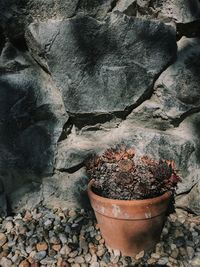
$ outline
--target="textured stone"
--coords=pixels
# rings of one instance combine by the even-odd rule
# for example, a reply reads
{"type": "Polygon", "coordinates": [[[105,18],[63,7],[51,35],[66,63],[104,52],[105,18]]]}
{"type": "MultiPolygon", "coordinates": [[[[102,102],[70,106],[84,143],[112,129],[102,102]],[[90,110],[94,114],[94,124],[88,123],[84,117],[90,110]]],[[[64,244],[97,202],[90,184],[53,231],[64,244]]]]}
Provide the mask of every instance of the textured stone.
{"type": "Polygon", "coordinates": [[[137,0],[138,8],[137,16],[142,16],[142,17],[158,19],[168,22],[171,20],[178,22],[186,23],[187,22],[192,21],[200,17],[200,5],[198,0],[161,0],[160,1],[154,0],[153,1],[147,0],[137,0]]]}
{"type": "MultiPolygon", "coordinates": [[[[0,188],[0,217],[1,215],[2,217],[7,215],[8,213],[8,206],[6,193],[3,191],[4,189],[2,190],[2,192],[0,188]]],[[[2,183],[0,179],[0,186],[1,188],[1,182],[3,185],[3,181],[2,183]]]]}
{"type": "Polygon", "coordinates": [[[176,202],[176,206],[180,208],[185,208],[183,209],[189,210],[198,215],[200,215],[200,182],[198,182],[192,189],[188,194],[181,195],[177,197],[176,202]]]}
{"type": "Polygon", "coordinates": [[[48,246],[46,242],[41,242],[37,244],[36,243],[36,247],[37,251],[43,251],[47,250],[48,246]]]}
{"type": "Polygon", "coordinates": [[[121,1],[117,1],[116,5],[113,10],[114,11],[118,10],[118,11],[122,12],[127,15],[134,16],[136,16],[137,12],[137,0],[119,0],[121,1]]]}
{"type": "Polygon", "coordinates": [[[200,53],[199,39],[192,39],[182,38],[178,43],[178,56],[176,62],[166,69],[159,77],[154,86],[154,93],[150,100],[147,100],[130,114],[129,117],[133,121],[137,123],[152,127],[158,128],[162,130],[178,125],[188,113],[194,112],[200,109],[199,93],[200,71],[200,66],[198,60],[200,53]]]}
{"type": "Polygon", "coordinates": [[[189,205],[187,207],[192,211],[198,215],[200,215],[200,180],[192,189],[189,193],[188,195],[188,199],[189,205]]]}
{"type": "Polygon", "coordinates": [[[200,253],[195,257],[193,258],[191,262],[192,266],[200,266],[200,253]]]}
{"type": "Polygon", "coordinates": [[[194,257],[195,253],[194,249],[193,248],[188,246],[189,247],[186,247],[187,252],[189,259],[192,259],[194,257]]]}
{"type": "Polygon", "coordinates": [[[54,244],[53,246],[52,244],[52,249],[58,252],[61,248],[61,245],[59,244],[54,244]]]}
{"type": "Polygon", "coordinates": [[[30,263],[26,260],[24,260],[20,262],[19,267],[29,267],[30,265],[30,263]]]}
{"type": "MultiPolygon", "coordinates": [[[[60,136],[64,124],[68,119],[63,106],[62,98],[53,83],[50,76],[37,66],[31,58],[25,53],[16,49],[10,42],[7,42],[2,51],[0,59],[0,89],[1,87],[0,108],[0,145],[1,149],[0,162],[0,179],[3,183],[5,192],[11,192],[18,189],[23,185],[30,181],[34,176],[45,175],[49,174],[53,172],[54,156],[56,149],[57,142],[60,136]],[[26,175],[28,170],[29,176],[26,175]]],[[[35,186],[31,185],[32,190],[35,186]]]]}
{"type": "MultiPolygon", "coordinates": [[[[182,182],[179,186],[179,192],[187,191],[199,180],[197,159],[195,157],[195,146],[190,134],[186,135],[186,134],[183,135],[181,131],[176,130],[168,132],[157,131],[134,126],[130,121],[126,121],[117,128],[109,131],[96,131],[95,134],[92,132],[86,132],[78,136],[72,134],[68,140],[62,141],[59,147],[56,161],[62,161],[62,153],[69,150],[69,148],[73,150],[81,151],[80,154],[84,155],[84,151],[92,150],[98,153],[105,150],[108,147],[123,141],[134,146],[136,150],[137,154],[141,155],[145,154],[155,158],[173,159],[175,161],[177,169],[180,170],[180,174],[183,178],[182,182]],[[87,146],[78,146],[81,144],[87,143],[87,146]],[[195,172],[191,172],[192,168],[196,170],[195,172]]],[[[87,155],[82,158],[82,164],[87,159],[87,155]]],[[[68,162],[66,157],[61,168],[65,169],[64,162],[68,162]]],[[[65,166],[69,168],[69,165],[65,166]]]]}
{"type": "Polygon", "coordinates": [[[0,21],[1,25],[10,39],[14,41],[23,40],[24,29],[34,20],[45,20],[53,18],[59,19],[68,18],[74,16],[78,13],[88,14],[95,17],[99,19],[103,19],[112,8],[113,3],[116,0],[95,0],[91,1],[87,0],[47,0],[49,1],[41,0],[36,0],[20,1],[9,0],[1,2],[0,13],[0,21]]]}
{"type": "Polygon", "coordinates": [[[75,257],[74,261],[75,259],[75,263],[77,263],[81,264],[85,262],[84,258],[82,257],[84,256],[79,256],[75,257]]]}
{"type": "Polygon", "coordinates": [[[195,39],[191,40],[185,39],[187,38],[182,38],[179,42],[179,49],[177,61],[166,70],[162,74],[156,82],[155,87],[155,93],[158,97],[162,106],[161,110],[166,114],[168,118],[177,119],[184,115],[184,114],[200,107],[200,103],[199,98],[200,95],[199,90],[199,83],[200,81],[198,73],[200,73],[200,67],[199,63],[197,59],[200,55],[199,40],[195,39]],[[173,78],[176,77],[176,79],[173,78]]]}
{"type": "Polygon", "coordinates": [[[119,12],[115,12],[110,15],[104,23],[98,21],[92,18],[85,16],[81,16],[66,20],[61,21],[55,20],[31,24],[26,34],[28,45],[32,54],[51,74],[57,85],[62,90],[66,110],[73,114],[81,114],[119,112],[131,107],[147,95],[151,89],[155,77],[175,58],[176,54],[175,32],[172,27],[159,22],[142,20],[126,16],[119,12]],[[148,54],[145,52],[148,48],[148,54]],[[64,38],[67,34],[68,38],[64,38]]]}
{"type": "Polygon", "coordinates": [[[4,233],[0,233],[0,247],[1,247],[6,243],[7,239],[6,235],[4,233]]]}
{"type": "Polygon", "coordinates": [[[47,253],[46,251],[40,251],[36,253],[34,257],[34,258],[36,261],[40,261],[46,257],[47,253]]]}
{"type": "Polygon", "coordinates": [[[141,259],[144,255],[144,251],[139,252],[135,257],[137,261],[138,260],[141,259]]]}
{"type": "Polygon", "coordinates": [[[7,257],[2,257],[4,258],[0,259],[0,262],[1,266],[6,267],[12,267],[13,265],[11,260],[6,258],[7,257]]]}

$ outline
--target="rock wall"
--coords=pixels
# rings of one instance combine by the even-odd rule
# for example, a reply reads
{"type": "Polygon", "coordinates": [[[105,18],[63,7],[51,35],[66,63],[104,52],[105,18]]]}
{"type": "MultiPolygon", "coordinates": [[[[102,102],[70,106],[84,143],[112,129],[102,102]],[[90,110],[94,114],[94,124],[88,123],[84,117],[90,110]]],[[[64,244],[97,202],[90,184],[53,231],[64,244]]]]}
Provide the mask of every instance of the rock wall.
{"type": "Polygon", "coordinates": [[[10,1],[1,1],[0,15],[0,106],[0,210],[2,214],[8,212],[10,205],[13,210],[35,207],[39,203],[49,206],[60,207],[81,206],[87,203],[84,191],[87,183],[87,177],[83,166],[86,159],[95,152],[100,152],[110,146],[123,141],[134,145],[138,153],[145,154],[157,158],[174,159],[183,179],[178,189],[176,205],[200,215],[199,198],[200,176],[200,136],[199,132],[200,118],[200,3],[196,0],[169,1],[129,0],[75,0],[54,0],[48,1],[38,0],[10,1]]]}

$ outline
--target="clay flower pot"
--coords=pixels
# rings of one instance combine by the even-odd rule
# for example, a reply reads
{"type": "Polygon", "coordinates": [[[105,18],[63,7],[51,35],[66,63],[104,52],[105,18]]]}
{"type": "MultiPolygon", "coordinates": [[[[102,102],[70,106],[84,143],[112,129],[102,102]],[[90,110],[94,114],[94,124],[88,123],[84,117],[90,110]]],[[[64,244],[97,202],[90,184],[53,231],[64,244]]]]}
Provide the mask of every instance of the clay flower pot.
{"type": "Polygon", "coordinates": [[[171,192],[167,192],[158,197],[142,200],[120,200],[104,198],[96,194],[92,191],[92,185],[93,181],[91,180],[88,186],[88,195],[96,216],[100,229],[102,235],[105,240],[106,245],[111,248],[120,250],[123,255],[130,256],[134,256],[143,250],[147,251],[154,248],[155,244],[159,241],[162,230],[165,220],[166,213],[170,200],[171,192]]]}

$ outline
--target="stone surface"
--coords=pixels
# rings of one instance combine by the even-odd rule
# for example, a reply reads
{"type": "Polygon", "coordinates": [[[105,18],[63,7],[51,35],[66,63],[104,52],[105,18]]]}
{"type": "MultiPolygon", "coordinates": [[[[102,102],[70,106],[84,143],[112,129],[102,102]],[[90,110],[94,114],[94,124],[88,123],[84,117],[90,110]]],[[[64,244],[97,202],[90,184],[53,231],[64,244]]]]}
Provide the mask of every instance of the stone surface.
{"type": "Polygon", "coordinates": [[[117,1],[116,5],[113,10],[114,11],[118,10],[118,11],[122,12],[127,15],[132,16],[136,16],[137,12],[137,0],[120,0],[118,1],[117,1]]]}
{"type": "Polygon", "coordinates": [[[6,243],[7,239],[6,235],[4,233],[0,233],[0,247],[1,247],[6,243]]]}
{"type": "Polygon", "coordinates": [[[193,212],[198,215],[200,215],[200,182],[198,182],[191,190],[188,194],[181,195],[177,197],[176,202],[176,206],[184,209],[189,210],[193,212]]]}
{"type": "Polygon", "coordinates": [[[181,117],[186,113],[190,112],[194,109],[200,109],[199,94],[199,75],[196,74],[200,72],[200,67],[199,63],[197,59],[200,53],[199,44],[200,44],[198,39],[190,39],[182,38],[179,42],[179,51],[177,61],[166,70],[162,74],[156,82],[155,85],[155,93],[159,99],[162,107],[162,112],[164,112],[168,118],[177,119],[181,117]],[[173,78],[176,77],[176,79],[173,78]]]}
{"type": "MultiPolygon", "coordinates": [[[[52,208],[57,208],[62,207],[60,208],[73,207],[88,207],[88,199],[85,191],[88,183],[88,178],[85,173],[85,169],[81,167],[81,169],[71,174],[63,172],[57,172],[51,177],[43,178],[39,184],[38,182],[38,186],[34,188],[34,192],[30,191],[24,192],[24,190],[19,189],[13,192],[10,197],[11,199],[11,204],[16,212],[17,211],[21,210],[23,206],[27,209],[32,209],[36,207],[39,203],[43,202],[47,207],[52,208]]],[[[52,223],[48,226],[45,225],[46,228],[51,227],[52,223]]],[[[27,187],[30,188],[30,185],[27,187]]]]}
{"type": "Polygon", "coordinates": [[[188,114],[200,110],[199,93],[199,78],[200,68],[198,60],[200,52],[198,39],[188,39],[183,37],[178,43],[178,56],[176,62],[173,64],[162,73],[154,85],[154,93],[150,100],[146,101],[136,109],[129,116],[134,122],[143,124],[149,127],[154,125],[155,128],[166,129],[178,125],[188,114]]]}
{"type": "Polygon", "coordinates": [[[47,250],[48,246],[46,242],[41,242],[37,244],[36,243],[36,247],[37,251],[43,251],[47,250]]]}
{"type": "Polygon", "coordinates": [[[85,16],[81,16],[66,20],[61,21],[55,20],[31,24],[26,35],[29,48],[33,56],[48,69],[56,83],[62,92],[66,110],[73,114],[81,114],[104,113],[123,111],[133,106],[150,92],[155,78],[176,56],[175,32],[173,28],[162,23],[153,21],[147,21],[126,16],[119,12],[114,12],[104,22],[100,22],[89,17],[85,16]],[[62,38],[67,35],[69,38],[62,38]],[[55,63],[60,61],[60,65],[55,63]],[[145,52],[148,48],[148,54],[145,52]]]}
{"type": "Polygon", "coordinates": [[[192,1],[184,0],[159,0],[161,1],[153,0],[154,1],[146,0],[137,0],[138,10],[137,15],[140,16],[148,18],[154,18],[168,22],[172,20],[176,22],[186,23],[194,20],[200,17],[200,5],[198,0],[190,0],[192,1]]]}
{"type": "Polygon", "coordinates": [[[1,25],[6,32],[10,39],[17,43],[19,39],[23,40],[24,29],[34,20],[45,20],[53,18],[59,19],[68,18],[74,16],[78,13],[88,14],[95,17],[99,19],[103,19],[112,8],[114,0],[95,0],[91,1],[87,0],[47,0],[49,1],[41,0],[31,0],[21,1],[10,0],[6,1],[1,1],[0,14],[0,19],[1,25]]]}
{"type": "Polygon", "coordinates": [[[142,129],[144,128],[134,126],[130,121],[126,121],[116,128],[105,131],[100,130],[95,132],[91,131],[82,132],[83,134],[77,136],[74,132],[68,139],[63,141],[59,144],[57,157],[56,160],[58,169],[70,169],[75,166],[69,164],[66,151],[73,150],[73,156],[75,152],[79,155],[83,155],[81,159],[78,163],[79,165],[85,161],[88,156],[87,152],[92,153],[100,153],[108,147],[124,141],[134,146],[136,150],[137,154],[141,155],[145,154],[155,158],[172,159],[175,161],[177,169],[180,170],[180,174],[183,178],[178,191],[179,193],[187,191],[198,181],[199,177],[198,171],[199,169],[197,160],[195,154],[198,151],[195,151],[195,141],[191,139],[191,134],[183,135],[181,131],[176,130],[169,132],[156,131],[152,129],[142,129]],[[197,170],[194,172],[189,172],[193,169],[197,170]]]}
{"type": "Polygon", "coordinates": [[[54,156],[56,150],[57,142],[61,134],[63,126],[68,119],[63,106],[62,98],[52,82],[51,77],[42,70],[37,68],[37,66],[31,58],[27,54],[16,49],[11,43],[7,42],[2,51],[0,59],[0,89],[1,87],[0,108],[0,145],[1,149],[0,162],[0,179],[6,192],[10,192],[31,180],[35,176],[46,175],[53,172],[54,156]]]}

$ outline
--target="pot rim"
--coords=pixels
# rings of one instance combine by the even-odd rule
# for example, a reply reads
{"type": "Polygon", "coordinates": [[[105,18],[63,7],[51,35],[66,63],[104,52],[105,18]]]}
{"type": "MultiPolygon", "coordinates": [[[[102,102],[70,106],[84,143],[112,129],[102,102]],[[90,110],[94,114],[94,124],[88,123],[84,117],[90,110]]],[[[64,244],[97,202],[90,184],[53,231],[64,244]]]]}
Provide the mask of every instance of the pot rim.
{"type": "Polygon", "coordinates": [[[89,197],[98,201],[110,204],[121,204],[121,205],[125,204],[127,206],[133,206],[140,205],[142,206],[148,204],[155,204],[159,202],[163,201],[171,197],[172,196],[172,192],[171,191],[167,191],[161,195],[153,198],[143,199],[124,200],[107,198],[100,196],[96,194],[92,191],[92,185],[94,181],[94,179],[92,179],[88,184],[87,190],[89,197]]]}

